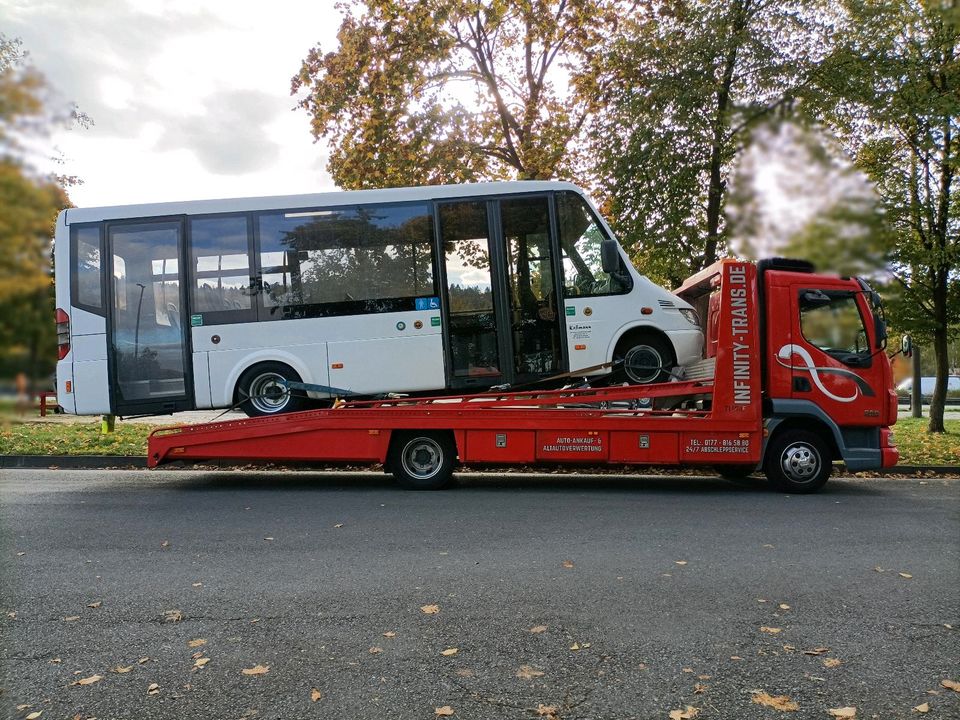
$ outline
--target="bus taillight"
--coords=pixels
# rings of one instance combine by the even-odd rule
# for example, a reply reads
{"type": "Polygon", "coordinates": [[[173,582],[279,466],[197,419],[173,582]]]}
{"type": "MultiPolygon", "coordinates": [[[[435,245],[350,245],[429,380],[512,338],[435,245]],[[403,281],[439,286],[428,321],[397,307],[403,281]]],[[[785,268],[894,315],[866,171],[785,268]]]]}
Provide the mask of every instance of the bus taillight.
{"type": "Polygon", "coordinates": [[[62,360],[70,352],[70,319],[66,312],[58,307],[55,312],[55,316],[58,346],[58,359],[62,360]]]}

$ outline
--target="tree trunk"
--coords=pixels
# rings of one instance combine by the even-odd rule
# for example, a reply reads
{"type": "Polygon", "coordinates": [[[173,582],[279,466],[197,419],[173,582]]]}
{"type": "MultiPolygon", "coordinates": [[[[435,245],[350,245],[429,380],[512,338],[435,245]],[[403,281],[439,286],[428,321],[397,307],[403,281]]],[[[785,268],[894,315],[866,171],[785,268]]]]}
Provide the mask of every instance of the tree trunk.
{"type": "Polygon", "coordinates": [[[920,346],[914,346],[912,352],[912,376],[913,380],[911,390],[911,416],[914,418],[922,418],[922,392],[921,383],[922,375],[920,346]]]}
{"type": "Polygon", "coordinates": [[[930,404],[928,432],[935,433],[945,433],[944,416],[949,367],[947,332],[947,291],[946,272],[943,271],[936,284],[933,295],[936,323],[933,341],[935,364],[936,382],[930,404]]]}

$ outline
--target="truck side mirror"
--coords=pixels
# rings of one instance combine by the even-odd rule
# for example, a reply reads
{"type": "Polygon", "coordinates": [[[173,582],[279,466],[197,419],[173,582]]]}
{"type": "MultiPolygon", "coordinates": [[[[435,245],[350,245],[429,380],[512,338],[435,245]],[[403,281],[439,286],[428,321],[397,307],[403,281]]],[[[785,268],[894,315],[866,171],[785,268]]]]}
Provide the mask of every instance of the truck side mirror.
{"type": "Polygon", "coordinates": [[[907,335],[903,335],[901,339],[901,352],[903,356],[908,358],[912,357],[913,352],[912,349],[912,340],[911,336],[907,335]]]}
{"type": "Polygon", "coordinates": [[[607,238],[601,242],[601,265],[604,272],[612,275],[618,273],[620,266],[620,258],[618,246],[615,240],[607,238]]]}
{"type": "Polygon", "coordinates": [[[829,305],[832,302],[831,297],[819,290],[807,290],[802,293],[800,298],[802,310],[809,310],[829,305]]]}

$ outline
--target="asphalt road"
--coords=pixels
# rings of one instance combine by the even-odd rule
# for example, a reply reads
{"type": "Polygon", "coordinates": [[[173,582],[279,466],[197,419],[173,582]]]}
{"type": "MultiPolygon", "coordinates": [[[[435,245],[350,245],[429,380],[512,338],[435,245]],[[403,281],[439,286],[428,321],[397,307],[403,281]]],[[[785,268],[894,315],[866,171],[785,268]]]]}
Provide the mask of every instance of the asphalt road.
{"type": "Polygon", "coordinates": [[[786,496],[709,478],[464,477],[459,487],[442,493],[400,492],[384,476],[307,473],[8,470],[0,475],[0,716],[20,719],[42,709],[42,718],[435,718],[436,708],[450,707],[458,718],[668,718],[669,711],[697,707],[699,719],[828,718],[830,708],[857,707],[857,718],[915,718],[914,707],[927,702],[931,718],[960,717],[960,694],[941,686],[941,679],[960,681],[960,506],[957,480],[833,480],[816,496],[786,496]],[[787,715],[755,702],[758,690],[794,701],[800,709],[787,715]]]}

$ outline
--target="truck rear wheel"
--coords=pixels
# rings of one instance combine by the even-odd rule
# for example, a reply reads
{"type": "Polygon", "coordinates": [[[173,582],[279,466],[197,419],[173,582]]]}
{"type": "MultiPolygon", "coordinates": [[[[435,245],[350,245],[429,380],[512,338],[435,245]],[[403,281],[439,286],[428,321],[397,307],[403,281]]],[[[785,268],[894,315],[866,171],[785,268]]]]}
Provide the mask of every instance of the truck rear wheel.
{"type": "Polygon", "coordinates": [[[448,486],[452,479],[455,451],[453,443],[446,433],[412,432],[396,437],[389,466],[394,476],[402,487],[413,490],[438,490],[448,486]]]}
{"type": "Polygon", "coordinates": [[[828,447],[819,435],[805,430],[787,430],[774,436],[767,449],[764,464],[764,471],[771,485],[782,492],[809,493],[819,490],[827,481],[832,471],[832,463],[828,447]]]}

